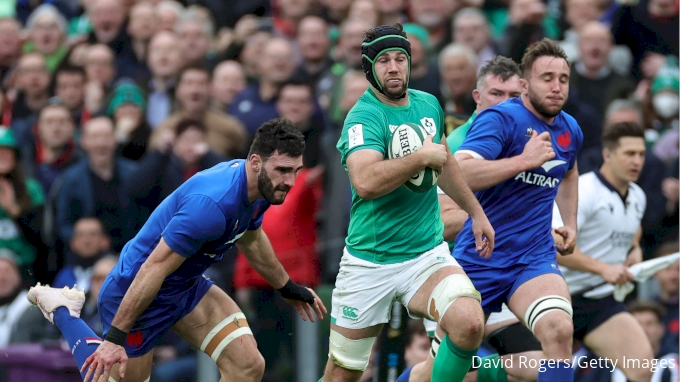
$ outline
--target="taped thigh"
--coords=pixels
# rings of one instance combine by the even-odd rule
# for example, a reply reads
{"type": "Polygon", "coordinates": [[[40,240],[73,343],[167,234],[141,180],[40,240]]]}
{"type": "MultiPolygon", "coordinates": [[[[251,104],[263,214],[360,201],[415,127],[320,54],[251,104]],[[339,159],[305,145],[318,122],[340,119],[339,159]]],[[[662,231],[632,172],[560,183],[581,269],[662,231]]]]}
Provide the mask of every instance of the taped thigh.
{"type": "Polygon", "coordinates": [[[553,311],[562,311],[566,313],[571,317],[573,317],[573,311],[571,302],[565,297],[558,295],[549,295],[538,298],[530,305],[526,312],[524,320],[525,325],[534,333],[536,323],[546,314],[553,311]]]}
{"type": "Polygon", "coordinates": [[[365,371],[369,363],[371,353],[376,337],[372,337],[356,340],[348,339],[331,328],[329,346],[329,358],[337,365],[345,369],[350,370],[365,371]]]}
{"type": "Polygon", "coordinates": [[[481,296],[467,276],[463,274],[452,274],[440,281],[433,290],[430,296],[427,308],[428,318],[439,323],[441,319],[450,306],[454,302],[460,297],[472,297],[481,303],[481,296]]]}
{"type": "Polygon", "coordinates": [[[253,334],[247,323],[245,315],[240,311],[229,316],[213,328],[208,334],[202,342],[200,350],[207,354],[216,362],[222,352],[226,347],[230,343],[235,339],[246,334],[251,335],[253,334]]]}

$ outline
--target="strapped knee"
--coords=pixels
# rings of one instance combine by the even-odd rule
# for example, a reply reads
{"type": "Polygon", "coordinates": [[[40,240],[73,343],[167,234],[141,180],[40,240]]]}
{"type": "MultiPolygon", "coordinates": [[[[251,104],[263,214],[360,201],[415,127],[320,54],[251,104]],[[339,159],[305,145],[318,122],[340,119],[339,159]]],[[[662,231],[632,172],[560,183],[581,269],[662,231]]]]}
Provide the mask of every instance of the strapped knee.
{"type": "Polygon", "coordinates": [[[372,337],[356,340],[348,339],[331,328],[329,346],[329,358],[337,365],[345,369],[350,370],[365,371],[368,366],[372,350],[376,337],[372,337]]]}
{"type": "Polygon", "coordinates": [[[472,297],[481,303],[481,296],[467,276],[462,274],[454,274],[448,276],[439,282],[432,292],[430,296],[427,308],[428,318],[439,323],[441,319],[452,303],[456,301],[459,297],[472,297]]]}
{"type": "Polygon", "coordinates": [[[529,307],[526,312],[524,320],[525,325],[534,333],[536,323],[546,314],[553,311],[562,311],[566,313],[571,317],[573,317],[573,311],[571,303],[567,298],[559,295],[547,295],[549,296],[544,296],[534,301],[529,307]]]}
{"type": "Polygon", "coordinates": [[[212,329],[205,338],[202,343],[200,350],[207,354],[216,362],[223,351],[230,342],[239,337],[247,334],[251,335],[253,334],[247,323],[245,315],[241,312],[239,312],[229,316],[212,329]]]}

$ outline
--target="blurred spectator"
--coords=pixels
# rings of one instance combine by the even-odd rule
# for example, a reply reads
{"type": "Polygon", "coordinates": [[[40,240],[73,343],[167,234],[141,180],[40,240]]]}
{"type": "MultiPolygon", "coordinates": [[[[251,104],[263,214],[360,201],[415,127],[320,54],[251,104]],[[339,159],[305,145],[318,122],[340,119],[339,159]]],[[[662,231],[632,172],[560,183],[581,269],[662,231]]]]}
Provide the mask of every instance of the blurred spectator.
{"type": "Polygon", "coordinates": [[[0,85],[6,86],[7,75],[14,67],[16,65],[21,54],[21,26],[17,20],[13,18],[0,18],[0,85]]]}
{"type": "Polygon", "coordinates": [[[79,218],[87,216],[96,216],[105,224],[105,232],[111,237],[114,249],[119,252],[127,240],[130,233],[127,229],[133,227],[128,214],[129,200],[125,186],[131,181],[130,176],[136,167],[134,163],[126,159],[116,156],[115,128],[111,120],[105,117],[96,117],[84,125],[80,143],[86,154],[86,159],[80,161],[64,172],[63,179],[57,198],[55,222],[59,237],[65,243],[69,243],[73,236],[73,226],[79,218]]]}
{"type": "Polygon", "coordinates": [[[244,91],[237,95],[228,112],[243,123],[249,136],[249,141],[253,137],[258,128],[265,122],[275,118],[277,114],[275,104],[277,94],[281,86],[290,79],[295,69],[294,55],[291,43],[282,38],[273,38],[266,42],[257,66],[259,77],[259,84],[247,87],[244,91]]]}
{"type": "Polygon", "coordinates": [[[168,132],[175,133],[180,119],[189,118],[201,121],[206,128],[208,145],[217,153],[235,158],[240,157],[246,152],[246,131],[238,120],[222,111],[210,107],[210,74],[202,67],[188,67],[181,72],[175,93],[180,108],[175,112],[159,126],[153,134],[151,139],[152,145],[156,145],[156,141],[168,132]]]}
{"type": "Polygon", "coordinates": [[[121,83],[114,89],[110,103],[108,107],[108,114],[113,120],[115,127],[115,137],[118,144],[118,154],[124,158],[136,161],[144,155],[152,130],[144,118],[146,107],[146,101],[140,88],[133,83],[121,83]]]}
{"type": "Polygon", "coordinates": [[[661,242],[671,240],[675,240],[679,235],[679,216],[680,180],[679,182],[680,163],[677,158],[668,168],[668,172],[665,178],[662,182],[662,192],[666,200],[666,213],[661,225],[661,228],[657,234],[657,238],[656,242],[661,242]]]}
{"type": "Polygon", "coordinates": [[[351,4],[352,4],[353,0],[319,0],[323,10],[323,18],[333,25],[339,25],[347,18],[351,4]]]}
{"type": "Polygon", "coordinates": [[[491,36],[487,19],[483,12],[476,8],[464,8],[455,14],[452,27],[453,31],[452,39],[454,43],[461,44],[469,47],[477,54],[478,60],[478,65],[476,73],[489,61],[496,57],[499,50],[491,36]]]}
{"type": "Polygon", "coordinates": [[[160,137],[155,144],[139,162],[139,166],[131,177],[136,180],[130,185],[129,192],[138,210],[137,215],[137,221],[142,224],[161,202],[188,179],[198,172],[209,168],[228,159],[209,149],[208,136],[205,125],[199,120],[185,119],[179,121],[175,129],[175,138],[172,140],[172,135],[160,137]]]}
{"type": "Polygon", "coordinates": [[[75,222],[73,230],[73,236],[70,243],[69,259],[71,264],[64,267],[57,273],[52,286],[56,288],[69,287],[77,286],[77,289],[85,291],[86,293],[90,291],[90,284],[94,265],[110,247],[111,241],[104,231],[104,227],[101,221],[94,217],[82,217],[75,222]]]}
{"type": "Polygon", "coordinates": [[[90,0],[77,0],[78,7],[76,16],[69,19],[68,34],[69,38],[73,43],[86,40],[88,35],[92,32],[92,25],[90,21],[87,8],[92,1],[90,0]]]}
{"type": "MultiPolygon", "coordinates": [[[[433,55],[451,42],[451,18],[455,12],[461,8],[462,2],[450,0],[409,0],[410,19],[424,28],[428,31],[431,46],[433,47],[433,55]]],[[[432,59],[436,59],[436,55],[432,59]]]]}
{"type": "Polygon", "coordinates": [[[680,40],[678,33],[679,26],[678,19],[678,4],[672,0],[647,0],[628,6],[623,6],[616,17],[612,29],[617,44],[623,44],[629,47],[633,55],[633,75],[638,79],[642,78],[642,70],[641,63],[648,52],[667,54],[678,56],[680,40]]]}
{"type": "Polygon", "coordinates": [[[127,57],[127,62],[120,62],[119,77],[129,77],[139,83],[147,81],[150,75],[150,71],[146,62],[149,42],[156,31],[158,22],[154,8],[149,2],[139,2],[130,9],[129,21],[127,25],[127,32],[130,37],[130,47],[131,53],[127,57]]]}
{"type": "Polygon", "coordinates": [[[386,25],[384,24],[378,24],[380,19],[380,15],[376,3],[372,0],[353,0],[348,13],[348,18],[357,18],[365,20],[373,25],[386,25]]]}
{"type": "Polygon", "coordinates": [[[211,20],[204,20],[195,14],[190,13],[186,13],[176,22],[175,31],[179,39],[179,46],[185,67],[194,66],[202,66],[211,73],[217,64],[214,52],[211,52],[214,35],[214,26],[211,20]]]}
{"type": "Polygon", "coordinates": [[[157,19],[159,23],[158,30],[163,30],[167,31],[174,32],[176,23],[179,19],[185,10],[183,5],[177,1],[171,0],[163,0],[156,4],[155,8],[157,19]]]}
{"type": "MultiPolygon", "coordinates": [[[[679,302],[680,262],[676,262],[668,267],[655,273],[655,278],[659,285],[659,293],[655,300],[665,308],[666,312],[662,317],[662,321],[665,328],[666,333],[664,337],[662,346],[666,352],[678,352],[679,334],[679,316],[680,318],[679,302]]],[[[675,253],[679,251],[679,246],[677,241],[675,242],[667,242],[659,246],[655,252],[655,257],[660,257],[675,253]]]]}
{"type": "MultiPolygon", "coordinates": [[[[581,59],[581,53],[579,50],[579,42],[580,36],[583,32],[582,28],[591,22],[600,21],[604,27],[609,30],[611,25],[605,23],[600,16],[602,13],[598,3],[590,0],[569,0],[564,2],[566,19],[570,28],[564,32],[564,40],[559,42],[560,46],[565,51],[569,62],[574,62],[581,59]]],[[[612,45],[608,57],[608,65],[621,76],[629,77],[632,64],[632,55],[629,48],[624,45],[614,45],[613,36],[610,32],[610,44],[612,45]]]]}
{"type": "Polygon", "coordinates": [[[28,335],[32,328],[28,323],[21,319],[23,314],[30,310],[31,305],[26,297],[27,292],[22,284],[22,279],[19,267],[19,261],[15,253],[6,248],[0,248],[0,309],[3,313],[0,317],[0,348],[7,346],[11,343],[26,342],[39,339],[28,335]],[[29,340],[24,341],[22,337],[33,337],[29,340]]]}
{"type": "Polygon", "coordinates": [[[428,32],[423,28],[415,24],[408,23],[403,25],[404,32],[406,33],[411,45],[411,52],[410,75],[408,83],[409,88],[426,92],[435,96],[441,103],[442,101],[439,73],[436,63],[429,63],[428,56],[431,49],[428,32]]]}
{"type": "Polygon", "coordinates": [[[112,255],[107,255],[97,260],[92,267],[89,290],[86,294],[86,299],[82,310],[80,316],[98,336],[102,336],[103,329],[97,305],[98,303],[98,297],[103,283],[108,275],[118,262],[118,256],[112,255]]]}
{"type": "Polygon", "coordinates": [[[629,311],[640,323],[651,343],[656,359],[660,361],[658,370],[653,373],[652,381],[667,382],[678,381],[680,374],[678,370],[678,365],[680,365],[680,358],[678,354],[677,340],[673,351],[668,351],[662,348],[662,343],[664,336],[664,327],[661,320],[665,313],[665,309],[659,304],[653,301],[633,301],[628,307],[629,311]]]}
{"type": "Polygon", "coordinates": [[[316,87],[321,75],[330,68],[333,63],[329,56],[330,44],[329,31],[327,22],[323,19],[317,16],[307,16],[301,20],[298,29],[297,40],[302,58],[302,62],[297,67],[294,77],[299,78],[305,78],[316,87]]]}
{"type": "Polygon", "coordinates": [[[88,42],[93,43],[100,43],[108,45],[112,50],[118,54],[122,52],[126,43],[127,35],[124,26],[125,20],[127,15],[124,8],[119,0],[91,0],[87,8],[89,18],[92,24],[92,31],[88,38],[88,42]]]}
{"type": "Polygon", "coordinates": [[[151,72],[151,77],[147,83],[142,83],[142,86],[146,88],[149,106],[146,114],[146,119],[150,126],[154,129],[169,116],[173,109],[175,93],[176,79],[182,64],[181,52],[177,47],[179,44],[179,40],[173,33],[166,31],[162,31],[157,33],[151,38],[148,49],[148,65],[151,72]]]}
{"type": "Polygon", "coordinates": [[[116,73],[115,58],[113,50],[105,44],[94,44],[89,47],[85,59],[85,69],[87,80],[85,91],[85,107],[93,114],[98,113],[101,109],[105,107],[105,102],[111,90],[116,73]]]}
{"type": "Polygon", "coordinates": [[[453,114],[465,120],[474,112],[476,105],[471,95],[476,83],[477,76],[478,58],[472,49],[465,45],[453,43],[445,47],[439,55],[439,65],[440,75],[442,80],[441,91],[444,102],[442,106],[446,114],[453,114]]]}
{"type": "Polygon", "coordinates": [[[338,121],[335,116],[338,114],[338,103],[342,93],[342,89],[343,85],[341,80],[344,74],[349,70],[357,70],[362,71],[361,62],[361,47],[364,37],[364,32],[373,26],[365,20],[359,19],[347,19],[340,26],[340,35],[336,45],[333,51],[333,56],[335,63],[324,73],[320,77],[316,91],[318,101],[322,109],[326,110],[334,123],[338,121]]]}
{"type": "MultiPolygon", "coordinates": [[[[10,129],[0,127],[0,248],[10,249],[17,257],[17,265],[27,272],[32,272],[33,264],[38,254],[38,248],[42,251],[40,233],[40,227],[42,216],[42,211],[45,198],[42,188],[36,180],[24,176],[19,160],[19,152],[16,145],[16,141],[10,129]]],[[[43,264],[37,264],[42,270],[43,264]]]]}
{"type": "MultiPolygon", "coordinates": [[[[243,33],[244,37],[239,37],[239,28],[235,32],[237,40],[232,45],[237,46],[233,49],[238,50],[240,45],[242,45],[242,49],[239,54],[235,54],[231,58],[225,53],[226,59],[238,59],[242,65],[249,85],[257,84],[259,76],[259,63],[263,54],[265,45],[273,36],[271,32],[259,30],[250,35],[243,33]]],[[[250,23],[254,23],[257,27],[257,19],[254,17],[244,17],[250,23]]],[[[240,20],[237,29],[240,25],[240,20]]]]}
{"type": "Polygon", "coordinates": [[[431,340],[428,336],[422,321],[418,319],[410,319],[407,328],[405,344],[404,359],[407,368],[424,361],[430,356],[430,344],[431,340]]]}
{"type": "Polygon", "coordinates": [[[54,5],[50,4],[42,4],[33,11],[27,21],[27,30],[30,37],[23,48],[24,53],[35,52],[42,54],[45,59],[47,68],[50,73],[53,73],[68,53],[68,49],[66,43],[67,21],[54,5]]]}
{"type": "Polygon", "coordinates": [[[273,0],[274,11],[273,26],[277,34],[282,37],[286,38],[290,40],[294,39],[297,33],[297,29],[300,22],[306,15],[310,14],[311,8],[313,3],[312,0],[273,0]]]}
{"type": "Polygon", "coordinates": [[[211,85],[211,101],[213,107],[226,112],[231,105],[237,94],[238,94],[246,88],[246,80],[243,68],[237,61],[229,60],[220,63],[214,68],[211,85]]]}
{"type": "Polygon", "coordinates": [[[82,158],[77,149],[74,138],[75,126],[69,109],[63,104],[56,103],[48,105],[42,109],[37,123],[32,129],[30,134],[20,147],[22,156],[22,166],[27,176],[34,178],[40,183],[42,189],[46,195],[50,194],[53,185],[58,177],[69,167],[82,158]]]}
{"type": "Polygon", "coordinates": [[[76,10],[76,7],[73,1],[69,0],[47,0],[39,1],[21,0],[17,0],[10,3],[11,4],[16,4],[16,17],[25,25],[31,14],[44,3],[49,3],[55,6],[62,15],[67,18],[73,17],[76,10]]]}
{"type": "Polygon", "coordinates": [[[0,86],[0,126],[11,126],[12,118],[12,106],[11,101],[0,86]]]}
{"type": "Polygon", "coordinates": [[[29,53],[21,56],[18,63],[16,71],[16,87],[18,93],[12,105],[12,130],[18,136],[22,136],[36,121],[41,108],[47,105],[49,97],[49,87],[50,77],[43,56],[37,53],[29,53]]]}
{"type": "Polygon", "coordinates": [[[375,2],[380,18],[378,25],[393,25],[396,23],[400,23],[404,24],[407,20],[406,12],[407,4],[407,0],[376,0],[375,2]]]}
{"type": "Polygon", "coordinates": [[[659,70],[651,83],[648,96],[645,100],[643,109],[645,116],[646,137],[648,145],[659,158],[668,164],[678,158],[678,138],[679,99],[680,83],[677,61],[671,60],[671,62],[659,70]]]}
{"type": "Polygon", "coordinates": [[[616,99],[626,99],[635,92],[635,84],[628,78],[614,72],[609,64],[609,60],[613,39],[610,30],[603,24],[597,21],[591,21],[581,27],[578,44],[580,54],[580,58],[573,67],[570,79],[570,87],[578,90],[579,100],[593,107],[598,114],[603,115],[610,102],[616,99]]]}
{"type": "Polygon", "coordinates": [[[54,78],[54,92],[58,102],[67,107],[73,118],[76,128],[79,129],[82,124],[88,121],[91,117],[90,111],[85,108],[85,98],[86,76],[85,72],[82,68],[66,64],[57,69],[54,78]]]}
{"type": "Polygon", "coordinates": [[[552,18],[547,17],[547,11],[545,3],[540,0],[512,0],[509,4],[508,16],[504,23],[502,36],[499,41],[499,46],[505,48],[499,53],[512,59],[517,62],[520,62],[524,52],[528,46],[532,43],[540,40],[544,37],[556,37],[557,29],[555,22],[552,18]]]}

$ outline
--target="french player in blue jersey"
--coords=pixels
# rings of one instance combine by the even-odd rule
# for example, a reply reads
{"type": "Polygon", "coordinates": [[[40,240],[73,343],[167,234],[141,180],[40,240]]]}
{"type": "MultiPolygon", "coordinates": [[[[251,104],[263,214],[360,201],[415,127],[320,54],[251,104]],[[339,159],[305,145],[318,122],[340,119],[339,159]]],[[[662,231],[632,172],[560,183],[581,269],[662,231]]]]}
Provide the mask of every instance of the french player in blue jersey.
{"type": "Polygon", "coordinates": [[[570,69],[565,53],[555,42],[545,39],[529,46],[522,57],[522,96],[481,111],[475,120],[465,140],[455,155],[468,184],[475,192],[497,233],[495,253],[488,259],[477,256],[469,219],[457,237],[454,255],[482,295],[482,306],[486,315],[500,311],[503,302],[532,331],[541,343],[546,359],[539,367],[538,381],[562,382],[573,381],[573,370],[570,365],[573,328],[570,294],[556,261],[556,247],[563,255],[572,252],[575,244],[578,185],[577,154],[582,144],[583,135],[576,121],[562,110],[568,96],[570,69]],[[555,246],[551,231],[553,201],[558,206],[565,225],[556,230],[565,240],[555,246]]]}
{"type": "Polygon", "coordinates": [[[171,329],[192,345],[209,355],[219,366],[222,381],[260,381],[264,371],[264,362],[245,317],[233,300],[203,275],[209,266],[221,260],[227,250],[235,244],[257,271],[295,308],[304,320],[315,321],[312,311],[320,318],[327,311],[314,292],[293,282],[276,258],[271,245],[261,227],[263,214],[271,204],[282,204],[303,165],[304,137],[291,122],[283,119],[274,119],[259,128],[246,160],[235,160],[219,164],[192,177],[162,202],[139,232],[123,249],[120,260],[103,284],[99,298],[99,309],[104,329],[104,340],[99,339],[78,316],[84,301],[83,293],[70,288],[58,289],[38,285],[29,291],[28,299],[40,308],[46,318],[57,325],[69,343],[85,381],[108,382],[110,374],[115,381],[149,381],[155,340],[171,329]]]}

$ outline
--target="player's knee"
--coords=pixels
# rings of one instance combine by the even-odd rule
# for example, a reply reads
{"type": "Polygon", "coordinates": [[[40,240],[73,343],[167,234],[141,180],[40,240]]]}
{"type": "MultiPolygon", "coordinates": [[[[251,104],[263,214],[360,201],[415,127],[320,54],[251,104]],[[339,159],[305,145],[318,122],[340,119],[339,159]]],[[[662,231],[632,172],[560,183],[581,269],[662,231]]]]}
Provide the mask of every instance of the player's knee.
{"type": "Polygon", "coordinates": [[[263,356],[258,352],[256,352],[256,355],[248,358],[241,366],[241,368],[243,371],[244,375],[255,380],[259,381],[262,377],[264,373],[265,369],[265,361],[263,356]]]}
{"type": "Polygon", "coordinates": [[[376,337],[372,337],[356,340],[348,339],[336,331],[331,329],[329,344],[329,359],[336,365],[346,370],[359,371],[365,371],[369,363],[371,353],[376,337]]]}
{"type": "Polygon", "coordinates": [[[555,313],[555,314],[546,315],[542,320],[541,327],[541,337],[549,343],[571,343],[573,336],[573,323],[571,318],[564,314],[555,313]]]}
{"type": "MultiPolygon", "coordinates": [[[[443,323],[442,320],[446,314],[451,315],[449,308],[461,297],[469,297],[460,300],[456,305],[456,312],[465,312],[467,317],[469,311],[468,306],[472,306],[472,310],[476,310],[481,313],[481,309],[480,304],[481,300],[481,296],[467,276],[463,274],[453,274],[446,277],[442,280],[434,287],[427,304],[427,312],[428,318],[441,324],[445,331],[449,323],[443,323]]],[[[445,320],[450,322],[450,319],[445,320]]]]}
{"type": "Polygon", "coordinates": [[[571,341],[573,333],[573,320],[572,322],[573,311],[571,303],[567,298],[557,295],[548,295],[538,299],[531,304],[527,310],[524,319],[525,324],[538,338],[537,327],[541,329],[540,337],[549,340],[553,340],[561,342],[568,340],[571,341]]]}

